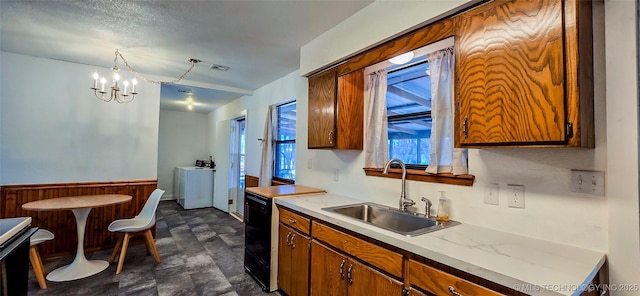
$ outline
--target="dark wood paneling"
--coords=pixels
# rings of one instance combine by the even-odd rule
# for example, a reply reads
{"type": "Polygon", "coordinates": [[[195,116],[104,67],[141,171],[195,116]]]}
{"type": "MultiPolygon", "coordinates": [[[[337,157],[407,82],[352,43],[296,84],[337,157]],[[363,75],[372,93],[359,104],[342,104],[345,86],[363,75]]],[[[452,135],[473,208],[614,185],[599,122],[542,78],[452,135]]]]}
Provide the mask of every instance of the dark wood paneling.
{"type": "Polygon", "coordinates": [[[255,187],[259,187],[259,177],[254,176],[250,175],[245,175],[245,188],[255,187]]]}
{"type": "MultiPolygon", "coordinates": [[[[131,218],[139,213],[149,196],[157,187],[157,180],[144,180],[142,181],[129,181],[51,184],[9,185],[0,187],[0,218],[9,218],[25,216],[32,216],[32,226],[48,229],[56,236],[54,240],[42,243],[38,247],[39,251],[43,257],[66,254],[72,254],[76,252],[77,240],[76,222],[71,211],[67,210],[59,211],[27,211],[22,209],[22,204],[32,201],[68,196],[103,194],[121,194],[130,195],[134,198],[130,202],[118,205],[91,209],[85,231],[85,250],[92,250],[112,248],[116,241],[116,235],[108,231],[108,225],[116,219],[131,218]]],[[[155,226],[153,231],[155,235],[155,226]]]]}

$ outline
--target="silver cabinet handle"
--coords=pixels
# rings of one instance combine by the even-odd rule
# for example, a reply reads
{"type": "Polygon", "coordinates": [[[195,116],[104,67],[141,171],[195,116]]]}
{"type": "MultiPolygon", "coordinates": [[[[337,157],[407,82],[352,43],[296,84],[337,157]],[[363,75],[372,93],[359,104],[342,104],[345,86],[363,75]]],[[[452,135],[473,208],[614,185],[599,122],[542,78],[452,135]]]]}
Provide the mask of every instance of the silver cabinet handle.
{"type": "Polygon", "coordinates": [[[289,223],[293,223],[291,224],[297,223],[297,221],[293,219],[289,218],[288,219],[289,223]]]}
{"type": "Polygon", "coordinates": [[[353,264],[350,264],[350,265],[347,272],[347,276],[349,284],[352,285],[353,283],[352,277],[351,275],[353,268],[353,264]]]}
{"type": "Polygon", "coordinates": [[[340,276],[341,280],[344,279],[344,264],[347,262],[345,261],[347,260],[343,259],[340,265],[340,276]]]}
{"type": "Polygon", "coordinates": [[[455,291],[455,288],[451,287],[453,286],[448,286],[448,289],[452,295],[459,296],[463,296],[463,295],[455,291]]]}
{"type": "Polygon", "coordinates": [[[328,138],[329,144],[333,144],[333,136],[334,130],[332,130],[334,129],[330,130],[328,134],[328,138]]]}
{"type": "Polygon", "coordinates": [[[295,232],[293,235],[292,233],[291,242],[291,248],[294,249],[295,249],[296,246],[294,241],[296,236],[295,232]]]}
{"type": "Polygon", "coordinates": [[[290,240],[292,234],[290,233],[292,232],[288,232],[286,242],[289,247],[291,245],[290,240]]]}

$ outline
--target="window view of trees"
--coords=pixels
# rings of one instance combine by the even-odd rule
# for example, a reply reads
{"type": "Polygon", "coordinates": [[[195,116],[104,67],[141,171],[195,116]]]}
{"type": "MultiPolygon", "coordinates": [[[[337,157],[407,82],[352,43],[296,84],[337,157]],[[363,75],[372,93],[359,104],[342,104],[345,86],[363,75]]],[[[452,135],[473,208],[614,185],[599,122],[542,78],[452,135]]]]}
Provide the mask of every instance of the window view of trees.
{"type": "Polygon", "coordinates": [[[428,63],[425,56],[415,58],[407,64],[388,67],[387,103],[388,132],[389,154],[390,158],[399,158],[408,165],[421,166],[428,166],[431,150],[430,146],[431,126],[431,99],[430,78],[428,74],[428,63]]]}
{"type": "Polygon", "coordinates": [[[277,178],[292,180],[295,180],[295,165],[296,161],[295,157],[296,153],[295,141],[296,135],[296,101],[277,106],[277,139],[275,143],[274,172],[273,176],[277,178]]]}

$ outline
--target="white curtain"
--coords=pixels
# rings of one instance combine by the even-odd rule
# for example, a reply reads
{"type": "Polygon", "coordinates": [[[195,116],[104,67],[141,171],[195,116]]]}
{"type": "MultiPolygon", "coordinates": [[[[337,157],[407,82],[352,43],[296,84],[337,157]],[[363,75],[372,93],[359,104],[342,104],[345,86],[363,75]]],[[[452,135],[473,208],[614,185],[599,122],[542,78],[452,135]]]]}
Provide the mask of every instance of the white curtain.
{"type": "Polygon", "coordinates": [[[385,68],[371,73],[367,82],[365,92],[365,139],[365,168],[383,168],[389,158],[388,141],[386,105],[387,81],[387,72],[385,68]]]}
{"type": "Polygon", "coordinates": [[[267,186],[271,186],[271,181],[273,174],[273,144],[275,140],[276,134],[275,136],[276,119],[276,106],[271,106],[268,108],[264,131],[262,139],[262,148],[261,165],[259,179],[259,185],[262,187],[267,186]]]}
{"type": "Polygon", "coordinates": [[[431,136],[431,151],[430,160],[426,172],[435,174],[438,173],[453,173],[454,175],[467,174],[468,170],[467,162],[468,156],[467,149],[454,148],[454,48],[450,47],[445,49],[434,52],[427,55],[431,80],[431,91],[432,95],[431,108],[432,123],[431,136]]]}

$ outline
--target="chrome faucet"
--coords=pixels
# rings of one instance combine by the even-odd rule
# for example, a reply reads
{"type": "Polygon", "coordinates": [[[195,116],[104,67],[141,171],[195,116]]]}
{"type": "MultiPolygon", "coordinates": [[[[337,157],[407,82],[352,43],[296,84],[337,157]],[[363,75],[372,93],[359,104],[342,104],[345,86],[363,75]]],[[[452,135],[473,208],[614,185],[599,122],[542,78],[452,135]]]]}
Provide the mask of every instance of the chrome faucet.
{"type": "Polygon", "coordinates": [[[399,203],[399,209],[402,211],[406,211],[408,206],[412,206],[416,204],[415,203],[412,199],[407,199],[405,194],[406,172],[406,167],[404,163],[399,159],[395,158],[393,158],[386,163],[384,169],[382,173],[384,174],[388,174],[388,170],[390,166],[393,162],[395,162],[399,164],[402,170],[402,186],[400,198],[399,203]]]}
{"type": "Polygon", "coordinates": [[[428,220],[431,217],[430,212],[432,204],[432,202],[428,199],[422,196],[421,201],[425,202],[425,216],[428,220]]]}

